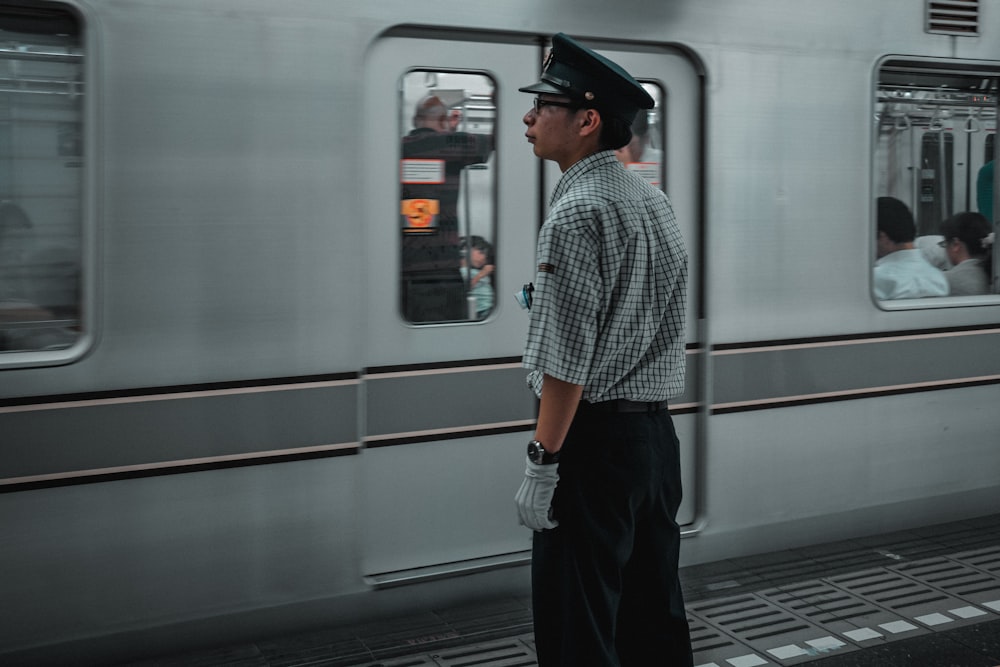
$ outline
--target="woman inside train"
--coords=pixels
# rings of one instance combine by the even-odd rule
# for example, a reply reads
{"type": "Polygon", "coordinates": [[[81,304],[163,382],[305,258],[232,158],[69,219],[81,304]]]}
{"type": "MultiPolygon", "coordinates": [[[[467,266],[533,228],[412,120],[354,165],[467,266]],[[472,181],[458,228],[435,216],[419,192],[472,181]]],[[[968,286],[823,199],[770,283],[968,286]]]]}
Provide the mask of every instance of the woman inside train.
{"type": "Polygon", "coordinates": [[[992,255],[994,236],[989,222],[982,214],[970,211],[956,214],[946,220],[941,227],[941,233],[944,238],[939,244],[946,252],[952,268],[945,272],[950,288],[950,295],[955,296],[989,294],[990,290],[992,255]]]}

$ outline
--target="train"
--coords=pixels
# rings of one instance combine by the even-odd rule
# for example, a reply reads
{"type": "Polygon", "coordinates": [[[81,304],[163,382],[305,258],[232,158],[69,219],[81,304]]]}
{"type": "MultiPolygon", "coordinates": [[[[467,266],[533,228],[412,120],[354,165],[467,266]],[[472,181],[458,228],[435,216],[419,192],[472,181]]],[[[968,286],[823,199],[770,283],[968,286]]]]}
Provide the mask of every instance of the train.
{"type": "Polygon", "coordinates": [[[122,660],[150,651],[351,619],[377,619],[435,602],[527,591],[531,533],[517,524],[513,501],[538,409],[520,364],[528,319],[515,298],[534,277],[534,245],[559,169],[534,158],[522,132],[532,99],[516,89],[537,79],[552,34],[564,31],[624,66],[653,96],[644,155],[624,161],[670,196],[690,257],[686,390],[670,404],[683,449],[682,566],[988,514],[1000,504],[1000,292],[994,260],[990,294],[886,301],[873,293],[877,197],[896,196],[914,213],[921,237],[933,240],[942,219],[977,207],[977,174],[994,159],[1000,55],[1000,14],[977,0],[802,1],[495,0],[491,3],[324,0],[2,0],[0,7],[0,662],[15,664],[73,655],[75,665],[122,660]],[[441,164],[403,156],[417,106],[432,96],[447,107],[453,132],[490,137],[490,149],[456,175],[456,220],[436,228],[437,204],[405,193],[406,184],[443,182],[441,164]],[[415,239],[440,241],[450,286],[444,292],[402,250],[415,239]],[[476,238],[489,244],[492,298],[477,303],[468,271],[476,238]]]}

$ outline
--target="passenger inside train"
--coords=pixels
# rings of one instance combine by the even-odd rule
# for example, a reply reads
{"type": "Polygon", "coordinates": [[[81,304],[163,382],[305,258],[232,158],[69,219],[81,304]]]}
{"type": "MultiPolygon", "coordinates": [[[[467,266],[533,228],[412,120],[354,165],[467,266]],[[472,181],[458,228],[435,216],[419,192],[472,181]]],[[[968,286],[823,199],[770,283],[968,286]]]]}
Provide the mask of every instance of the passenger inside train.
{"type": "Polygon", "coordinates": [[[907,206],[894,197],[879,197],[877,203],[876,259],[873,272],[875,295],[882,300],[945,296],[949,294],[948,282],[943,272],[929,263],[920,250],[915,247],[916,228],[912,214],[907,206]]]}
{"type": "Polygon", "coordinates": [[[976,188],[977,208],[979,213],[983,214],[988,221],[993,221],[993,191],[994,169],[994,159],[989,159],[977,172],[976,188]]]}
{"type": "MultiPolygon", "coordinates": [[[[616,156],[629,170],[634,172],[656,187],[661,187],[663,182],[663,152],[660,147],[663,143],[657,128],[661,124],[659,102],[656,107],[638,114],[633,124],[633,137],[627,145],[615,151],[616,156]]],[[[652,84],[643,84],[644,89],[657,101],[662,97],[662,91],[652,84]]]]}
{"type": "Polygon", "coordinates": [[[942,244],[944,237],[939,234],[930,234],[916,237],[914,244],[922,253],[925,259],[935,267],[942,271],[948,271],[952,266],[942,244]]]}
{"type": "Polygon", "coordinates": [[[483,320],[492,311],[495,300],[495,294],[493,284],[493,276],[495,269],[495,262],[492,245],[481,236],[476,235],[463,240],[463,254],[468,256],[462,260],[461,274],[467,283],[468,297],[470,304],[470,319],[483,320]]]}
{"type": "Polygon", "coordinates": [[[649,119],[649,112],[637,114],[632,127],[633,137],[627,145],[615,151],[617,158],[627,166],[633,163],[662,163],[662,151],[654,145],[649,119]]]}
{"type": "Polygon", "coordinates": [[[942,224],[941,231],[943,239],[939,244],[945,251],[952,267],[945,272],[951,296],[981,295],[990,293],[990,282],[994,236],[987,218],[980,213],[970,211],[957,214],[949,218],[942,224]]]}

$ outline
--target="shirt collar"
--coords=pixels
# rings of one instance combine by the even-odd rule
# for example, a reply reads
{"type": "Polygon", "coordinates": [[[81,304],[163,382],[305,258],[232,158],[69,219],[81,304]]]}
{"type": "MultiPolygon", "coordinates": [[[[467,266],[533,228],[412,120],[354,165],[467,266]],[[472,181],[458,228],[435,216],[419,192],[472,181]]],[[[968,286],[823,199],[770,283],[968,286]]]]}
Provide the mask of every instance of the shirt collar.
{"type": "Polygon", "coordinates": [[[913,259],[922,257],[922,252],[918,249],[914,248],[912,249],[904,249],[894,251],[876,260],[875,265],[882,265],[890,263],[895,263],[912,261],[913,259]]]}
{"type": "Polygon", "coordinates": [[[561,177],[554,190],[550,199],[550,206],[563,196],[574,182],[590,171],[609,164],[619,163],[613,150],[604,150],[592,154],[573,164],[561,177]]]}

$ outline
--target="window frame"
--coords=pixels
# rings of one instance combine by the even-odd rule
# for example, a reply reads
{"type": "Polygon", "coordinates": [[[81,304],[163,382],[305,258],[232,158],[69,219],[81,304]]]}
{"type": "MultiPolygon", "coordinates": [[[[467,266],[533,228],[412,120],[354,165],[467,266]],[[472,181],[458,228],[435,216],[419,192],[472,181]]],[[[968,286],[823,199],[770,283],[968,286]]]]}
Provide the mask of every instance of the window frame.
{"type": "MultiPolygon", "coordinates": [[[[493,146],[490,157],[492,172],[489,186],[490,208],[489,227],[494,263],[498,254],[499,162],[499,106],[496,102],[501,92],[497,77],[489,70],[425,66],[412,66],[401,73],[398,80],[396,116],[398,120],[396,131],[399,138],[397,161],[401,168],[404,160],[402,141],[414,128],[407,120],[413,117],[415,100],[407,98],[407,78],[416,75],[450,75],[478,77],[491,84],[493,98],[493,146]]],[[[397,315],[406,326],[421,328],[438,326],[475,325],[484,323],[496,316],[500,305],[497,292],[499,271],[495,269],[492,275],[493,304],[485,316],[465,319],[454,319],[415,321],[407,316],[404,295],[403,241],[405,234],[396,233],[397,243],[398,276],[397,315]]],[[[470,242],[458,229],[466,257],[471,255],[470,242]]],[[[465,298],[468,305],[473,297],[468,287],[468,276],[462,276],[465,283],[465,298]]],[[[469,202],[460,191],[457,206],[462,202],[467,210],[469,202]]],[[[401,172],[399,182],[399,199],[403,200],[403,177],[401,172]]],[[[470,164],[463,169],[476,167],[486,162],[470,164]]],[[[477,236],[469,227],[469,236],[477,236]]],[[[442,90],[428,86],[427,90],[442,90]]],[[[460,219],[464,213],[458,211],[460,219]]]]}
{"type": "MultiPolygon", "coordinates": [[[[869,240],[869,295],[874,305],[882,311],[975,307],[1000,305],[1000,248],[994,242],[992,273],[990,277],[991,294],[968,296],[949,296],[886,300],[876,297],[874,277],[875,245],[877,234],[877,198],[886,194],[885,184],[880,181],[881,172],[882,116],[888,109],[883,107],[880,98],[883,89],[883,74],[891,71],[892,75],[909,74],[912,78],[969,79],[993,79],[988,94],[993,97],[993,105],[984,108],[992,109],[993,129],[982,128],[987,135],[996,133],[1000,112],[1000,92],[997,87],[1000,76],[1000,66],[989,62],[901,55],[886,55],[877,62],[873,70],[871,93],[873,122],[871,126],[870,177],[872,192],[870,207],[869,240]]],[[[953,214],[963,210],[976,210],[974,188],[967,209],[954,209],[953,214]]],[[[994,218],[996,218],[998,193],[994,179],[994,218]]],[[[953,128],[944,130],[956,135],[964,130],[956,124],[953,128]]],[[[910,202],[904,202],[909,206],[920,231],[917,214],[910,202]]],[[[971,178],[974,186],[975,176],[968,173],[970,167],[966,165],[966,182],[971,178]]],[[[995,235],[1000,226],[996,219],[992,223],[995,235]]],[[[958,108],[962,105],[956,102],[952,105],[958,108]]],[[[920,194],[914,189],[912,196],[920,194]]],[[[914,91],[919,86],[911,84],[914,91]]]]}
{"type": "Polygon", "coordinates": [[[22,0],[7,6],[17,12],[15,19],[29,25],[33,22],[45,27],[26,33],[37,35],[64,35],[69,22],[75,26],[73,43],[66,46],[66,59],[77,57],[80,80],[76,83],[77,93],[82,97],[74,123],[79,127],[80,154],[67,161],[67,167],[74,166],[80,170],[78,177],[79,198],[76,204],[78,211],[79,242],[75,250],[76,266],[76,317],[71,320],[78,328],[76,339],[66,346],[53,349],[12,350],[0,352],[0,370],[63,365],[75,363],[91,352],[99,336],[98,285],[98,234],[97,230],[99,141],[97,123],[98,80],[96,75],[99,56],[96,46],[100,41],[93,36],[94,24],[75,3],[22,0]]]}

